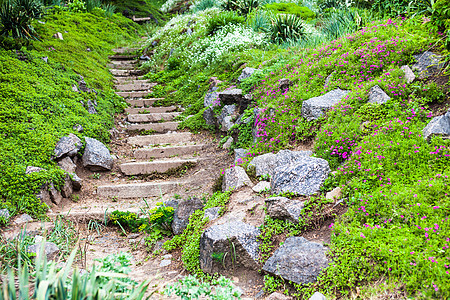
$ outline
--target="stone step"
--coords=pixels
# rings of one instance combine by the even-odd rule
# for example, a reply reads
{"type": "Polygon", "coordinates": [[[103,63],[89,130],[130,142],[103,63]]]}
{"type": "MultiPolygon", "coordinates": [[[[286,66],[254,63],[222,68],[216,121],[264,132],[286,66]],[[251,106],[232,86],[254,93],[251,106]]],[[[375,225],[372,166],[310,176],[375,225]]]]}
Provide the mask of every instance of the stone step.
{"type": "Polygon", "coordinates": [[[145,91],[133,92],[116,92],[116,94],[125,98],[140,98],[150,95],[148,94],[152,92],[149,90],[145,91]]]}
{"type": "Polygon", "coordinates": [[[140,114],[132,114],[128,115],[128,121],[134,123],[146,123],[151,122],[168,121],[172,121],[173,119],[181,114],[180,112],[172,112],[168,113],[160,113],[140,114]]]}
{"type": "Polygon", "coordinates": [[[158,144],[174,144],[184,142],[190,142],[192,139],[192,134],[189,132],[183,132],[181,133],[170,133],[154,135],[129,137],[127,141],[128,144],[139,146],[144,146],[158,144]]]}
{"type": "Polygon", "coordinates": [[[112,50],[116,55],[119,54],[125,54],[135,52],[141,49],[137,48],[130,48],[120,47],[112,50]]]}
{"type": "Polygon", "coordinates": [[[129,54],[131,55],[123,54],[116,54],[108,57],[111,60],[130,60],[137,59],[139,56],[135,54],[129,54]]]}
{"type": "Polygon", "coordinates": [[[135,60],[112,60],[114,61],[110,61],[109,63],[114,65],[115,66],[119,66],[124,64],[127,65],[137,65],[137,61],[135,60]]]}
{"type": "Polygon", "coordinates": [[[127,77],[131,75],[130,72],[130,70],[123,70],[115,69],[111,69],[109,70],[112,75],[118,77],[127,77]]]}
{"type": "Polygon", "coordinates": [[[156,83],[131,83],[129,84],[121,84],[115,85],[115,89],[119,91],[125,92],[130,91],[144,91],[148,90],[157,85],[156,83]]]}
{"type": "Polygon", "coordinates": [[[153,105],[157,100],[161,100],[165,98],[148,98],[146,99],[126,99],[126,102],[130,104],[133,107],[149,107],[153,105]]]}
{"type": "Polygon", "coordinates": [[[160,195],[172,192],[177,190],[177,188],[182,184],[178,182],[155,182],[139,183],[129,184],[109,185],[99,186],[97,189],[97,195],[101,197],[116,197],[120,199],[140,198],[160,196],[160,195]]]}
{"type": "Polygon", "coordinates": [[[128,84],[133,83],[137,81],[141,81],[142,80],[144,82],[149,82],[146,80],[139,79],[141,78],[137,76],[128,76],[126,77],[114,77],[114,80],[116,84],[128,84]]]}
{"type": "Polygon", "coordinates": [[[162,122],[164,123],[159,123],[139,124],[132,124],[127,126],[127,131],[138,131],[142,130],[160,133],[164,133],[168,131],[176,131],[179,125],[179,122],[162,122]]]}
{"type": "Polygon", "coordinates": [[[137,65],[133,64],[113,64],[109,63],[108,65],[107,63],[107,67],[112,69],[113,68],[117,70],[132,70],[136,69],[137,65]]]}
{"type": "Polygon", "coordinates": [[[197,163],[197,159],[182,160],[184,159],[173,159],[171,160],[163,161],[141,162],[133,162],[121,164],[119,167],[122,173],[129,176],[134,175],[142,175],[158,173],[166,173],[174,169],[187,165],[194,165],[197,163]]]}
{"type": "Polygon", "coordinates": [[[175,106],[170,106],[168,107],[152,107],[144,108],[146,107],[140,108],[127,108],[126,107],[125,112],[129,114],[150,113],[162,113],[171,112],[177,109],[177,107],[175,106]]]}
{"type": "Polygon", "coordinates": [[[134,153],[135,158],[140,159],[161,158],[165,157],[178,156],[190,154],[203,150],[207,146],[204,144],[200,144],[198,145],[188,145],[168,147],[144,148],[137,149],[134,153]]]}

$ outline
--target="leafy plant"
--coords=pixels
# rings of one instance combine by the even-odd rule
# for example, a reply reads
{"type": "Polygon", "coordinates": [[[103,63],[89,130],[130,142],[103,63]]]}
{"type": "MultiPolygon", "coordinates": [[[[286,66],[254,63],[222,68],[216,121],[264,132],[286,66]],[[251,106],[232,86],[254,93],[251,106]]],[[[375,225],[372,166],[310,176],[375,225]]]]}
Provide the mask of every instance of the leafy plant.
{"type": "Polygon", "coordinates": [[[213,34],[223,27],[228,24],[242,24],[245,22],[245,18],[241,16],[239,16],[236,12],[232,11],[224,11],[226,12],[221,12],[220,14],[213,16],[208,20],[208,23],[206,29],[206,33],[207,35],[211,35],[213,34]]]}
{"type": "Polygon", "coordinates": [[[279,44],[286,42],[294,42],[301,39],[305,39],[306,35],[305,26],[301,18],[294,15],[280,15],[282,14],[276,16],[272,22],[272,25],[270,31],[270,38],[272,42],[279,44]]]}
{"type": "Polygon", "coordinates": [[[216,280],[214,280],[210,283],[204,282],[199,281],[195,276],[189,275],[182,279],[177,283],[168,287],[164,292],[166,295],[170,296],[174,294],[182,299],[198,299],[202,297],[200,296],[205,296],[213,300],[238,299],[241,299],[240,293],[232,284],[231,280],[224,277],[221,277],[216,280]]]}
{"type": "Polygon", "coordinates": [[[310,8],[300,6],[295,3],[272,3],[264,6],[264,9],[268,10],[274,13],[275,14],[292,14],[303,19],[304,20],[310,20],[315,18],[315,13],[309,9],[310,8]]]}
{"type": "Polygon", "coordinates": [[[5,0],[0,7],[0,21],[2,26],[1,29],[0,34],[4,36],[10,35],[14,38],[33,39],[37,39],[37,34],[34,28],[31,24],[32,20],[41,18],[43,14],[43,8],[41,3],[37,0],[5,0]]]}

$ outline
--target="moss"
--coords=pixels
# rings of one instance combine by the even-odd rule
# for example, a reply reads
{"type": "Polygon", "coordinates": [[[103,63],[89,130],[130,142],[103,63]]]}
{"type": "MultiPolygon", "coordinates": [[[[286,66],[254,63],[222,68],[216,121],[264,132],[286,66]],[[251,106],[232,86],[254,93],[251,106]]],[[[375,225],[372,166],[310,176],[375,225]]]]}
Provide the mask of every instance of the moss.
{"type": "Polygon", "coordinates": [[[164,22],[164,18],[163,13],[159,11],[160,6],[163,1],[143,0],[113,0],[112,3],[117,7],[116,12],[120,13],[127,17],[133,17],[131,16],[140,17],[152,17],[153,21],[151,22],[160,25],[164,22]]]}
{"type": "Polygon", "coordinates": [[[307,7],[302,7],[294,3],[272,3],[264,6],[265,10],[269,10],[276,14],[292,14],[297,16],[305,20],[310,20],[315,18],[316,17],[314,12],[312,11],[307,7]]]}

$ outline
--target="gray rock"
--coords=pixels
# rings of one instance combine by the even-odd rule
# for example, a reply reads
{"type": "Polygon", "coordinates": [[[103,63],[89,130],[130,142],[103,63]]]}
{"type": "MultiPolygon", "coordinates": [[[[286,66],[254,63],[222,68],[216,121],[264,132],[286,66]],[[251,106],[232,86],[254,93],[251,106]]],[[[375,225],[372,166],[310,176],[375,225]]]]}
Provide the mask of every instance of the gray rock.
{"type": "Polygon", "coordinates": [[[181,234],[187,226],[189,222],[189,217],[197,210],[203,209],[204,206],[202,201],[197,198],[193,198],[183,201],[179,202],[175,210],[172,225],[172,230],[175,235],[181,234]]]}
{"type": "Polygon", "coordinates": [[[384,104],[385,103],[389,100],[391,99],[378,85],[374,85],[369,91],[369,95],[368,93],[369,100],[368,103],[384,104]]]}
{"type": "Polygon", "coordinates": [[[228,137],[227,141],[223,144],[222,148],[225,149],[230,149],[234,140],[232,137],[228,137]]]}
{"type": "Polygon", "coordinates": [[[298,284],[306,284],[315,282],[321,271],[328,266],[328,260],[326,257],[326,249],[322,244],[311,242],[302,237],[289,237],[281,247],[277,249],[273,255],[268,259],[263,267],[264,271],[276,276],[281,276],[283,279],[291,281],[298,284]]]}
{"type": "Polygon", "coordinates": [[[61,190],[61,195],[65,198],[69,198],[73,193],[73,185],[72,180],[69,174],[66,174],[64,179],[64,184],[61,190]]]}
{"type": "Polygon", "coordinates": [[[71,133],[67,136],[65,136],[60,139],[57,143],[54,150],[54,155],[56,159],[57,159],[61,158],[65,156],[69,156],[72,157],[76,155],[81,148],[82,147],[82,143],[80,138],[79,138],[75,135],[71,133]]]}
{"type": "Polygon", "coordinates": [[[95,104],[89,99],[87,103],[87,109],[89,114],[96,114],[97,112],[95,104]]]}
{"type": "Polygon", "coordinates": [[[73,126],[73,130],[78,131],[76,132],[82,133],[84,130],[83,126],[79,124],[77,124],[73,126]]]}
{"type": "Polygon", "coordinates": [[[218,96],[221,102],[222,103],[226,105],[239,104],[239,103],[242,97],[243,99],[242,89],[229,89],[231,90],[227,90],[220,92],[218,96]]]}
{"type": "Polygon", "coordinates": [[[162,260],[160,263],[159,267],[165,267],[169,266],[172,262],[171,260],[167,260],[165,259],[166,260],[162,260]]]}
{"type": "Polygon", "coordinates": [[[272,197],[265,200],[268,215],[275,219],[288,220],[297,224],[301,215],[301,212],[304,206],[304,202],[299,200],[292,200],[288,198],[282,197],[272,197]]]}
{"type": "Polygon", "coordinates": [[[205,219],[207,217],[209,221],[212,221],[216,219],[220,216],[219,214],[221,207],[213,207],[205,210],[204,215],[205,219]]]}
{"type": "MultiPolygon", "coordinates": [[[[237,112],[236,105],[232,104],[233,105],[225,105],[222,109],[221,114],[217,117],[217,121],[219,125],[221,128],[225,125],[226,125],[224,122],[226,117],[230,117],[234,115],[237,112]]],[[[229,122],[231,122],[231,119],[229,119],[229,122]]]]}
{"type": "Polygon", "coordinates": [[[10,213],[8,209],[0,209],[0,217],[5,218],[3,219],[9,220],[10,216],[10,213]]]}
{"type": "Polygon", "coordinates": [[[292,298],[278,292],[275,292],[271,294],[266,298],[264,299],[266,300],[291,300],[292,298]]]}
{"type": "Polygon", "coordinates": [[[241,266],[255,270],[258,269],[257,261],[259,257],[259,244],[257,237],[261,234],[258,228],[242,222],[241,221],[212,226],[203,232],[200,241],[200,266],[202,270],[210,274],[215,273],[224,268],[228,269],[233,266],[233,261],[236,266],[241,266]]]}
{"type": "Polygon", "coordinates": [[[252,76],[253,74],[257,69],[248,67],[247,67],[243,69],[240,76],[238,78],[238,82],[242,82],[243,80],[248,78],[252,76]]]}
{"type": "Polygon", "coordinates": [[[81,79],[82,80],[78,81],[78,83],[79,89],[83,92],[90,92],[89,88],[87,86],[86,82],[85,82],[83,77],[81,76],[80,75],[81,79]]]}
{"type": "Polygon", "coordinates": [[[17,225],[21,225],[25,223],[27,223],[33,221],[33,218],[27,214],[23,214],[21,215],[17,218],[15,219],[14,223],[17,225]]]}
{"type": "Polygon", "coordinates": [[[78,177],[75,173],[73,173],[69,175],[71,175],[71,176],[73,188],[76,192],[77,191],[81,190],[82,184],[82,179],[78,177]]]}
{"type": "Polygon", "coordinates": [[[27,166],[26,171],[25,169],[25,174],[27,175],[32,173],[39,172],[44,170],[43,168],[31,166],[27,166]]]}
{"type": "Polygon", "coordinates": [[[203,113],[203,118],[204,118],[207,125],[215,126],[216,124],[216,119],[214,115],[213,109],[210,107],[208,107],[203,113]]]}
{"type": "Polygon", "coordinates": [[[113,160],[110,154],[110,152],[106,147],[106,146],[97,140],[92,138],[86,137],[86,145],[83,156],[82,155],[83,166],[88,168],[93,171],[102,170],[111,170],[113,165],[113,160]]]}
{"type": "Polygon", "coordinates": [[[268,175],[272,178],[274,170],[278,167],[286,165],[293,164],[298,160],[302,159],[303,157],[312,155],[312,151],[302,151],[281,150],[277,154],[269,153],[258,156],[253,159],[249,164],[249,168],[254,168],[256,176],[268,175]]]}
{"type": "Polygon", "coordinates": [[[41,200],[41,202],[45,203],[46,204],[50,207],[52,205],[52,201],[50,195],[48,184],[43,184],[45,185],[42,185],[40,190],[36,197],[41,200]]]}
{"type": "Polygon", "coordinates": [[[401,70],[403,70],[405,79],[408,84],[414,81],[416,77],[412,70],[411,69],[408,65],[405,65],[401,67],[401,70]]]}
{"type": "Polygon", "coordinates": [[[40,58],[45,62],[48,63],[48,57],[47,56],[45,57],[40,58]]]}
{"type": "Polygon", "coordinates": [[[418,71],[419,75],[419,78],[425,78],[431,75],[440,71],[444,67],[444,63],[440,61],[444,58],[443,57],[435,53],[428,51],[423,52],[422,54],[413,55],[417,62],[412,67],[413,70],[418,71]]]}
{"type": "Polygon", "coordinates": [[[37,235],[34,237],[34,242],[35,244],[39,244],[43,242],[44,238],[43,236],[37,235]]]}
{"type": "Polygon", "coordinates": [[[319,292],[315,292],[310,298],[309,300],[326,300],[326,297],[322,294],[319,292]]]}
{"type": "Polygon", "coordinates": [[[302,156],[294,164],[278,166],[274,171],[271,183],[271,190],[272,194],[277,194],[283,192],[291,192],[300,195],[310,196],[318,192],[321,186],[328,176],[330,169],[328,162],[324,159],[306,156],[302,156]]]}
{"type": "Polygon", "coordinates": [[[326,193],[326,199],[330,199],[331,200],[336,199],[340,199],[342,196],[342,189],[340,187],[336,187],[331,191],[326,193]]]}
{"type": "Polygon", "coordinates": [[[450,121],[449,112],[445,113],[447,114],[441,116],[435,117],[431,120],[423,130],[422,132],[423,134],[423,138],[427,140],[428,141],[430,141],[433,136],[439,136],[443,138],[443,139],[447,139],[450,138],[450,121]]]}
{"type": "Polygon", "coordinates": [[[281,92],[283,92],[288,89],[293,85],[292,81],[288,80],[290,79],[282,78],[284,79],[280,79],[279,82],[278,86],[281,92]]]}
{"type": "Polygon", "coordinates": [[[57,165],[63,170],[68,173],[74,173],[76,170],[76,165],[75,165],[70,157],[65,157],[59,161],[58,161],[57,165]]]}
{"type": "Polygon", "coordinates": [[[79,93],[78,87],[74,84],[72,86],[72,91],[78,93],[79,93]]]}
{"type": "Polygon", "coordinates": [[[307,157],[312,155],[312,151],[308,150],[302,151],[280,150],[276,155],[276,167],[293,164],[297,161],[303,159],[301,158],[307,157]]]}
{"type": "Polygon", "coordinates": [[[54,34],[53,37],[54,38],[61,40],[63,40],[63,36],[62,33],[58,32],[54,34]]]}
{"type": "Polygon", "coordinates": [[[220,125],[221,125],[221,130],[225,132],[228,132],[234,125],[234,123],[232,121],[233,117],[231,116],[228,116],[224,117],[220,125]]]}
{"type": "Polygon", "coordinates": [[[236,189],[236,190],[246,185],[250,186],[253,184],[243,168],[238,166],[236,166],[225,170],[223,181],[222,189],[224,192],[236,189]]]}
{"type": "Polygon", "coordinates": [[[214,92],[207,92],[204,98],[204,106],[207,107],[211,106],[218,98],[219,93],[212,91],[214,92]]]}
{"type": "Polygon", "coordinates": [[[251,189],[255,192],[258,193],[266,191],[270,191],[270,182],[266,181],[261,181],[251,189]]]}
{"type": "Polygon", "coordinates": [[[51,201],[57,205],[59,205],[60,204],[62,200],[62,196],[60,192],[57,190],[53,184],[54,183],[50,183],[49,188],[50,197],[51,201]]]}
{"type": "MultiPolygon", "coordinates": [[[[51,242],[46,242],[44,246],[44,252],[47,258],[47,261],[51,261],[56,259],[58,254],[59,254],[60,250],[57,246],[57,245],[51,242]]],[[[28,253],[33,253],[37,255],[39,255],[40,251],[41,251],[42,243],[37,243],[39,244],[35,244],[28,247],[28,253]]]]}
{"type": "Polygon", "coordinates": [[[235,159],[234,160],[235,165],[239,165],[237,164],[242,163],[246,156],[248,152],[248,150],[241,148],[239,148],[234,150],[235,159]]]}
{"type": "Polygon", "coordinates": [[[302,107],[301,113],[303,117],[309,121],[317,119],[323,116],[324,112],[325,112],[338,103],[344,97],[350,92],[339,89],[335,89],[321,96],[311,98],[303,102],[302,107]]]}

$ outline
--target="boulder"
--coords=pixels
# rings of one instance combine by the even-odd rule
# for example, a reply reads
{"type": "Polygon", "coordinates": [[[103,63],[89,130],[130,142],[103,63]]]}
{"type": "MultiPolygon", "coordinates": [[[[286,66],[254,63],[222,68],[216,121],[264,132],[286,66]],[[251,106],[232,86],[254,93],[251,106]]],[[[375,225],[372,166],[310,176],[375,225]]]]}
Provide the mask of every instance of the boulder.
{"type": "Polygon", "coordinates": [[[33,218],[27,214],[23,214],[19,216],[19,217],[14,220],[14,224],[19,225],[33,221],[33,218]]]}
{"type": "Polygon", "coordinates": [[[321,244],[309,241],[302,237],[289,237],[282,246],[276,250],[274,254],[267,260],[263,267],[263,270],[273,275],[282,277],[283,279],[291,281],[298,284],[306,284],[315,282],[321,271],[328,266],[328,260],[326,256],[326,248],[321,244]]]}
{"type": "Polygon", "coordinates": [[[242,82],[243,80],[248,78],[252,76],[253,74],[257,69],[248,67],[247,67],[243,69],[240,76],[238,78],[238,82],[242,82]]]}
{"type": "Polygon", "coordinates": [[[204,216],[206,219],[207,217],[209,221],[212,221],[218,218],[220,215],[219,213],[221,209],[221,207],[214,207],[206,209],[205,208],[204,216]]]}
{"type": "Polygon", "coordinates": [[[225,105],[222,109],[221,114],[218,116],[217,121],[219,125],[219,126],[223,131],[227,131],[229,130],[224,130],[224,127],[228,127],[227,126],[226,122],[231,123],[231,117],[237,113],[236,105],[232,104],[233,105],[225,105]],[[226,117],[229,117],[229,119],[225,120],[226,117]]]}
{"type": "Polygon", "coordinates": [[[215,92],[214,90],[218,89],[214,87],[211,89],[214,91],[210,91],[205,94],[204,101],[204,106],[207,107],[211,106],[212,105],[216,102],[219,105],[218,98],[219,93],[215,92]]]}
{"type": "Polygon", "coordinates": [[[36,196],[39,199],[50,207],[52,205],[52,201],[50,195],[49,188],[48,184],[43,184],[39,192],[36,196]]]}
{"type": "Polygon", "coordinates": [[[0,217],[4,219],[9,220],[10,216],[11,216],[9,210],[7,209],[0,209],[0,217]]]}
{"type": "Polygon", "coordinates": [[[229,89],[231,90],[226,90],[219,93],[219,99],[221,103],[221,104],[228,105],[236,104],[239,108],[239,112],[241,115],[248,106],[251,100],[251,95],[243,95],[241,89],[229,89]]]}
{"type": "Polygon", "coordinates": [[[294,223],[298,223],[301,215],[301,212],[304,206],[304,202],[299,200],[292,200],[288,198],[282,197],[272,197],[265,200],[268,215],[275,219],[288,220],[294,223]]]}
{"type": "Polygon", "coordinates": [[[25,174],[27,175],[32,173],[39,172],[44,170],[43,168],[31,166],[27,166],[26,171],[25,169],[25,174]]]}
{"type": "Polygon", "coordinates": [[[209,107],[205,109],[203,113],[203,117],[207,125],[215,126],[216,124],[216,120],[215,118],[213,109],[210,107],[209,107]]]}
{"type": "Polygon", "coordinates": [[[97,140],[92,138],[86,137],[86,145],[83,156],[82,155],[83,166],[88,168],[93,171],[102,170],[111,170],[113,165],[113,160],[110,154],[110,152],[106,147],[106,146],[97,140]]]}
{"type": "Polygon", "coordinates": [[[340,187],[336,187],[331,191],[326,193],[326,199],[330,199],[331,200],[336,199],[340,199],[342,196],[342,189],[340,187]]]}
{"type": "Polygon", "coordinates": [[[320,292],[316,292],[308,299],[311,300],[326,300],[326,297],[322,294],[320,292]]]}
{"type": "Polygon", "coordinates": [[[236,166],[225,170],[225,172],[223,180],[222,189],[224,192],[236,189],[236,190],[246,185],[251,186],[252,184],[251,180],[250,179],[243,168],[238,166],[236,166]]]}
{"type": "Polygon", "coordinates": [[[239,149],[234,149],[234,153],[235,157],[234,161],[235,165],[238,165],[243,162],[243,160],[246,156],[248,152],[248,150],[241,148],[237,148],[239,149]]]}
{"type": "Polygon", "coordinates": [[[228,137],[227,141],[223,144],[222,148],[225,149],[230,149],[234,140],[232,137],[228,137]]]}
{"type": "Polygon", "coordinates": [[[253,159],[249,164],[249,168],[254,168],[256,176],[268,175],[271,177],[273,176],[273,172],[276,168],[280,166],[292,164],[304,157],[312,155],[312,151],[302,151],[280,150],[277,154],[269,153],[258,156],[253,159]]]}
{"type": "Polygon", "coordinates": [[[369,100],[368,103],[384,104],[385,103],[389,100],[391,99],[378,85],[374,85],[369,91],[369,95],[368,93],[369,100]]]}
{"type": "Polygon", "coordinates": [[[280,91],[284,92],[285,91],[290,88],[293,84],[289,79],[284,78],[279,80],[279,84],[278,84],[280,91]]]}
{"type": "Polygon", "coordinates": [[[63,170],[68,173],[75,173],[76,169],[76,163],[75,165],[70,157],[65,157],[62,159],[57,163],[59,167],[63,170]]]}
{"type": "Polygon", "coordinates": [[[270,191],[270,182],[266,181],[261,181],[251,189],[256,193],[264,192],[266,191],[270,191]]]}
{"type": "Polygon", "coordinates": [[[53,184],[54,183],[50,183],[49,188],[49,192],[51,201],[55,204],[58,205],[60,204],[62,200],[62,196],[60,192],[57,190],[53,184]]]}
{"type": "Polygon", "coordinates": [[[300,195],[310,196],[319,192],[321,186],[328,176],[330,169],[328,162],[324,159],[306,156],[303,156],[293,164],[283,165],[275,168],[271,183],[271,190],[272,194],[276,194],[284,192],[291,192],[300,195]]]}
{"type": "Polygon", "coordinates": [[[236,222],[228,223],[213,226],[205,230],[202,235],[200,241],[200,266],[202,270],[210,274],[215,273],[224,268],[227,269],[237,266],[258,270],[258,265],[257,261],[259,257],[259,243],[257,239],[260,234],[259,229],[251,225],[238,221],[236,222]]]}
{"type": "Polygon", "coordinates": [[[233,117],[231,116],[228,116],[224,117],[220,125],[221,125],[220,127],[222,131],[227,132],[233,127],[234,123],[232,121],[233,117]]]}
{"type": "Polygon", "coordinates": [[[283,294],[282,294],[278,292],[275,292],[269,295],[269,296],[264,299],[266,300],[291,300],[292,298],[283,294]]]}
{"type": "Polygon", "coordinates": [[[425,78],[431,75],[440,71],[444,67],[444,63],[440,61],[444,58],[443,57],[435,53],[428,51],[423,52],[422,54],[413,55],[417,62],[413,66],[412,64],[412,69],[418,72],[421,79],[425,78]]]}
{"type": "Polygon", "coordinates": [[[75,173],[73,173],[69,175],[71,175],[71,176],[73,188],[75,191],[79,191],[81,189],[82,185],[82,179],[78,177],[75,173]]]}
{"type": "Polygon", "coordinates": [[[423,138],[427,140],[428,141],[430,141],[433,136],[439,136],[443,138],[443,139],[447,139],[450,138],[450,112],[449,110],[446,114],[441,116],[435,117],[431,120],[423,130],[422,132],[423,134],[423,138]]]}
{"type": "Polygon", "coordinates": [[[293,164],[297,161],[305,157],[308,157],[312,155],[312,151],[308,150],[298,151],[284,150],[280,150],[276,155],[276,165],[277,167],[285,165],[293,164]]]}
{"type": "MultiPolygon", "coordinates": [[[[47,261],[51,261],[56,259],[58,254],[59,254],[60,250],[57,246],[57,245],[51,242],[46,242],[43,249],[47,259],[47,261]]],[[[42,242],[29,246],[28,249],[27,253],[33,253],[37,255],[39,255],[42,246],[42,242]]]]}
{"type": "Polygon", "coordinates": [[[73,185],[72,180],[69,174],[65,174],[64,183],[64,184],[61,190],[61,195],[65,198],[69,198],[73,193],[73,185]]]}
{"type": "Polygon", "coordinates": [[[401,70],[403,70],[405,79],[408,84],[414,81],[416,77],[412,70],[411,69],[408,65],[405,65],[401,67],[401,70]]]}
{"type": "Polygon", "coordinates": [[[342,98],[346,96],[350,91],[342,90],[338,88],[327,93],[321,96],[311,98],[303,102],[301,111],[302,117],[304,117],[307,121],[311,121],[322,117],[325,112],[335,105],[340,102],[342,98]]]}
{"type": "Polygon", "coordinates": [[[57,143],[54,150],[54,155],[56,159],[59,159],[65,156],[69,156],[72,157],[76,155],[81,148],[82,147],[82,143],[80,138],[79,138],[75,135],[71,133],[67,136],[65,136],[60,139],[57,143]]]}
{"type": "Polygon", "coordinates": [[[202,201],[197,198],[193,198],[183,201],[179,202],[175,210],[172,225],[172,230],[175,235],[181,234],[187,226],[189,222],[189,218],[196,210],[203,209],[204,206],[202,201]]]}
{"type": "Polygon", "coordinates": [[[87,109],[89,114],[95,114],[97,113],[96,106],[93,102],[89,99],[87,103],[87,109]]]}

